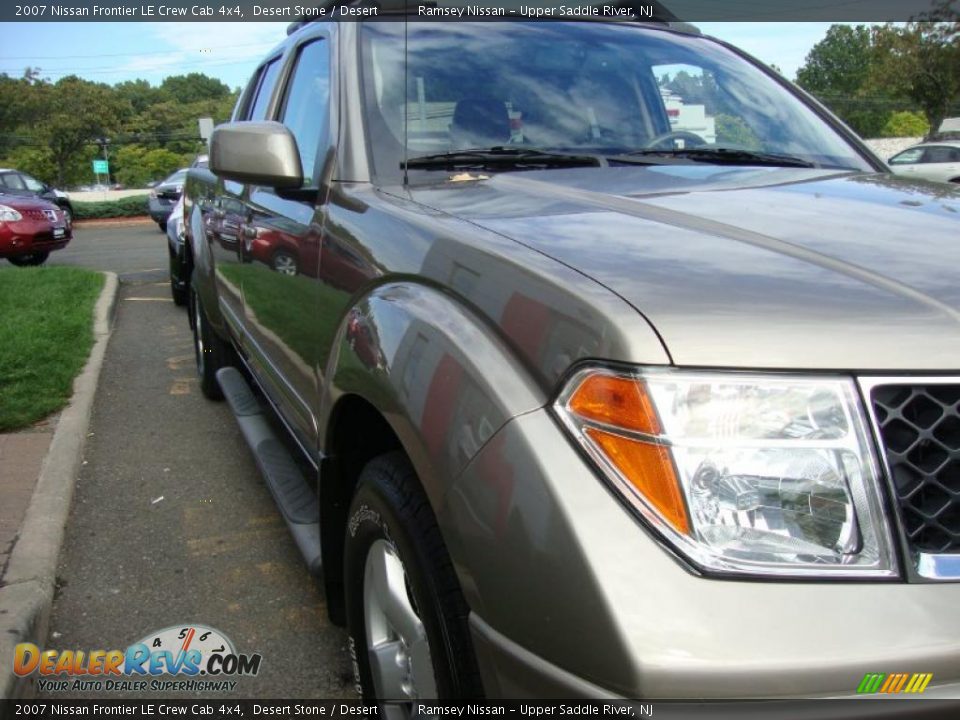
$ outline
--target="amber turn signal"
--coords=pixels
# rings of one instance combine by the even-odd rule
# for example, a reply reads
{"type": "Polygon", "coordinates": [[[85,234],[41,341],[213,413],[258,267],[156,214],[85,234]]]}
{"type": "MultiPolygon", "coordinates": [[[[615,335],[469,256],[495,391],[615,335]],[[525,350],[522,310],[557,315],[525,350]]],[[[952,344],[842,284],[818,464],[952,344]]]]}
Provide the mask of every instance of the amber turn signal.
{"type": "Polygon", "coordinates": [[[569,411],[583,419],[651,435],[660,435],[661,429],[657,414],[646,392],[642,381],[637,379],[597,373],[587,376],[576,389],[568,402],[569,411]]]}
{"type": "Polygon", "coordinates": [[[632,439],[594,428],[588,427],[585,431],[588,437],[598,446],[617,469],[674,529],[683,534],[689,534],[690,529],[683,497],[668,447],[632,439]]]}

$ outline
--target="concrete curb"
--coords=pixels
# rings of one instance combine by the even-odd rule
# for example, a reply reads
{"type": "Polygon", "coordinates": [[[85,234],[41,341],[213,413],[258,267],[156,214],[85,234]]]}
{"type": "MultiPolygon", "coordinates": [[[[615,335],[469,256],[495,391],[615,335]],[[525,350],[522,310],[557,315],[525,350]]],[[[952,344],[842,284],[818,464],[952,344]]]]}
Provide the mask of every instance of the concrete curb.
{"type": "Polygon", "coordinates": [[[32,691],[32,682],[16,677],[12,672],[15,646],[24,641],[43,646],[46,640],[54,591],[59,554],[88,429],[97,384],[112,326],[118,287],[117,274],[105,273],[105,283],[94,310],[94,344],[85,367],[74,381],[72,399],[61,415],[42,466],[37,484],[26,512],[16,544],[10,557],[3,585],[0,589],[0,700],[28,696],[32,691]]]}

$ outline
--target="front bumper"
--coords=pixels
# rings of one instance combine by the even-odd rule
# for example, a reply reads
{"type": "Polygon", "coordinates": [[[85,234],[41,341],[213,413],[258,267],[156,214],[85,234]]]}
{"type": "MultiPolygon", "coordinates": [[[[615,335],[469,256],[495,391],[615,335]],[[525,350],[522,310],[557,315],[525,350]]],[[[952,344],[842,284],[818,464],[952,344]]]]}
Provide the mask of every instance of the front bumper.
{"type": "Polygon", "coordinates": [[[61,249],[67,245],[72,238],[72,231],[69,227],[59,226],[64,232],[63,237],[55,237],[54,228],[49,221],[41,221],[26,218],[16,222],[0,222],[0,258],[12,257],[39,252],[48,252],[61,249]]]}
{"type": "Polygon", "coordinates": [[[472,628],[488,691],[509,696],[552,697],[590,696],[595,693],[634,698],[766,698],[854,696],[866,673],[934,673],[924,696],[960,697],[960,583],[916,584],[901,582],[782,582],[703,578],[673,555],[625,507],[573,447],[545,409],[513,419],[492,438],[453,485],[438,516],[474,618],[472,628]]]}

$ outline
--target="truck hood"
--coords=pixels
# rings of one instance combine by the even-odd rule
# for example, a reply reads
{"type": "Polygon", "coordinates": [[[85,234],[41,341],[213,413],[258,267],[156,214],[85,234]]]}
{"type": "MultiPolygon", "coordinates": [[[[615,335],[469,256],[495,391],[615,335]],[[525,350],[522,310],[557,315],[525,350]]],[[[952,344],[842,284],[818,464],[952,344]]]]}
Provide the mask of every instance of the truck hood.
{"type": "Polygon", "coordinates": [[[659,334],[673,362],[682,366],[836,370],[841,371],[958,370],[960,359],[960,192],[947,185],[905,180],[888,175],[806,169],[673,165],[668,166],[554,170],[508,173],[412,189],[415,201],[511,238],[585,274],[624,299],[646,317],[659,334]]]}

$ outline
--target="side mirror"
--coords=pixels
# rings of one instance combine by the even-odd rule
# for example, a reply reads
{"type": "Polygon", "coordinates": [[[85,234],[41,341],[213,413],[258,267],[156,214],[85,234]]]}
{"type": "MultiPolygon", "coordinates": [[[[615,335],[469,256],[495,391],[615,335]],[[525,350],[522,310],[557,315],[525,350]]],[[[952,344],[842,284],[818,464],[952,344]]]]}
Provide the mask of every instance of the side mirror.
{"type": "Polygon", "coordinates": [[[276,122],[255,122],[245,121],[225,124],[214,129],[210,142],[209,163],[210,170],[219,177],[243,183],[283,189],[302,187],[303,175],[296,140],[286,127],[276,122]]]}

